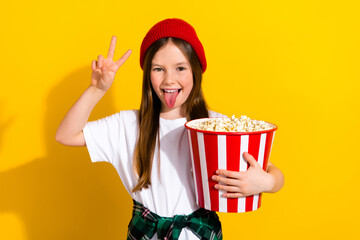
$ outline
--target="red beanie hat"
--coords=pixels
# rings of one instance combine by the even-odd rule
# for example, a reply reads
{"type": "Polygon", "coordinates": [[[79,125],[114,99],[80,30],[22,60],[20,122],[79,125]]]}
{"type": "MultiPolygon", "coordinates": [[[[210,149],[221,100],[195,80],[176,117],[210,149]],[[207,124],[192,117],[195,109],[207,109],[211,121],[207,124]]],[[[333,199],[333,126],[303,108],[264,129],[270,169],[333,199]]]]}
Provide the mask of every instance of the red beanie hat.
{"type": "Polygon", "coordinates": [[[198,38],[194,28],[188,23],[183,20],[175,18],[170,19],[166,19],[155,24],[148,32],[144,38],[141,45],[140,56],[140,65],[142,69],[143,67],[144,59],[146,51],[151,45],[153,43],[159,39],[166,37],[172,37],[181,39],[186,41],[192,46],[196,53],[201,65],[203,74],[205,71],[207,66],[204,49],[199,39],[198,38]]]}

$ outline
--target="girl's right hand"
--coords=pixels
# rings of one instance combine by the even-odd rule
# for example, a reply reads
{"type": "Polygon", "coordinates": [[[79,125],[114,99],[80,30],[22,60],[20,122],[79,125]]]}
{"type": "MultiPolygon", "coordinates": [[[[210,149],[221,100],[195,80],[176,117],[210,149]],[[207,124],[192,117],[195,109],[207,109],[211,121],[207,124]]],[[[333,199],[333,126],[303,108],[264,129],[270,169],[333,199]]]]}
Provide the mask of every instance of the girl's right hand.
{"type": "Polygon", "coordinates": [[[111,40],[110,49],[109,47],[108,55],[106,59],[101,55],[98,56],[98,60],[93,60],[91,65],[92,69],[91,82],[91,86],[96,88],[105,92],[109,89],[115,77],[117,70],[121,67],[131,54],[130,48],[120,59],[115,62],[113,60],[116,42],[116,36],[113,36],[111,40]]]}

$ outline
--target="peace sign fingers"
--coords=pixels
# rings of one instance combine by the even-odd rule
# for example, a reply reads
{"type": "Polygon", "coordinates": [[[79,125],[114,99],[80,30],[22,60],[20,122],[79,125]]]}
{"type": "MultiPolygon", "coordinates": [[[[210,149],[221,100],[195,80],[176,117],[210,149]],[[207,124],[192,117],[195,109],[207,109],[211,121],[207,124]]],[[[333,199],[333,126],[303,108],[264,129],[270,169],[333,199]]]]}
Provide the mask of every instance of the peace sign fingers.
{"type": "Polygon", "coordinates": [[[91,80],[93,86],[99,89],[107,91],[110,87],[113,81],[114,81],[115,75],[118,70],[123,63],[127,60],[131,53],[131,50],[128,50],[118,61],[114,62],[113,59],[115,50],[116,40],[116,36],[112,36],[112,37],[107,57],[106,59],[101,55],[98,56],[98,60],[96,63],[95,59],[92,63],[92,71],[93,69],[91,80]]]}
{"type": "Polygon", "coordinates": [[[112,36],[112,37],[108,53],[107,58],[110,58],[112,60],[114,55],[116,42],[116,36],[112,36]]]}
{"type": "Polygon", "coordinates": [[[113,67],[109,68],[114,70],[115,73],[118,70],[128,58],[131,54],[131,50],[129,49],[120,59],[115,62],[113,62],[113,59],[115,50],[116,40],[117,40],[116,36],[112,36],[112,37],[108,53],[107,59],[109,59],[113,67]],[[115,65],[112,64],[115,63],[115,65]]]}
{"type": "Polygon", "coordinates": [[[115,63],[119,69],[119,67],[121,67],[124,62],[128,59],[132,52],[132,51],[130,48],[120,59],[115,62],[115,63]]]}

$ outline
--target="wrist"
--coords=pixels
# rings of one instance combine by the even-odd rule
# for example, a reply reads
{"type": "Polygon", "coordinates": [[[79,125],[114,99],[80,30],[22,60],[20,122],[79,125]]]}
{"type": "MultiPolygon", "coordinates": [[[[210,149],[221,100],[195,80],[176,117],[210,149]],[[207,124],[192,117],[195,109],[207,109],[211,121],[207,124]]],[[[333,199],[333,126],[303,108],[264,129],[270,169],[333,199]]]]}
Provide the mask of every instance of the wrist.
{"type": "Polygon", "coordinates": [[[88,89],[91,93],[97,95],[95,96],[99,96],[101,97],[105,95],[106,91],[107,90],[100,89],[92,85],[91,84],[88,88],[88,89]]]}

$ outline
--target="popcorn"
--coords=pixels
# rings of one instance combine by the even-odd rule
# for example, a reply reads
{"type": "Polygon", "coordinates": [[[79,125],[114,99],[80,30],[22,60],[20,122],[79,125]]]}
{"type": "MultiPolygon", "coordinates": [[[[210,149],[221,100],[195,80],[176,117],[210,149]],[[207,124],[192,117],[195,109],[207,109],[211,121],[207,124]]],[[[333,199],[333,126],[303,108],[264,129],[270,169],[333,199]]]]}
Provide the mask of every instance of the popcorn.
{"type": "Polygon", "coordinates": [[[208,131],[223,132],[251,132],[267,130],[274,128],[264,121],[251,119],[245,115],[242,115],[237,119],[234,114],[231,118],[209,118],[202,121],[195,121],[191,122],[188,126],[196,129],[208,131]]]}

